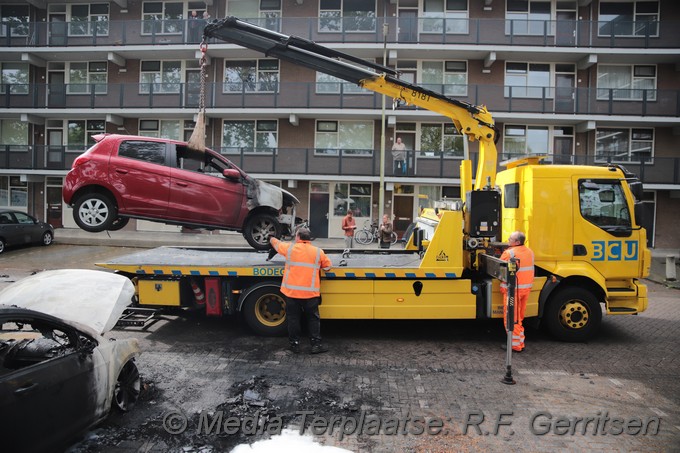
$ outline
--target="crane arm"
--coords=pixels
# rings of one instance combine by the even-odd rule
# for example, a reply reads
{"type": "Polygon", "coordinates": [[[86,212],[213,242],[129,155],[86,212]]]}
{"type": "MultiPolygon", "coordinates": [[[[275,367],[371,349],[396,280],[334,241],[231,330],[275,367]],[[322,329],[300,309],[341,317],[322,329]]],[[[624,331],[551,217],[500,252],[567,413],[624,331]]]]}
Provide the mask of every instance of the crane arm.
{"type": "MultiPolygon", "coordinates": [[[[274,57],[321,72],[358,85],[368,90],[389,96],[394,99],[438,113],[449,118],[461,134],[467,136],[469,141],[479,141],[479,159],[475,182],[475,190],[479,190],[488,182],[492,187],[495,183],[497,155],[495,143],[498,138],[498,132],[493,119],[485,106],[478,106],[454,99],[399,79],[398,72],[393,69],[323,46],[303,38],[281,34],[240,20],[234,17],[227,18],[209,23],[204,29],[204,37],[218,39],[258,51],[270,57],[274,57]]],[[[464,189],[472,185],[470,181],[463,181],[463,173],[460,180],[464,189]]]]}

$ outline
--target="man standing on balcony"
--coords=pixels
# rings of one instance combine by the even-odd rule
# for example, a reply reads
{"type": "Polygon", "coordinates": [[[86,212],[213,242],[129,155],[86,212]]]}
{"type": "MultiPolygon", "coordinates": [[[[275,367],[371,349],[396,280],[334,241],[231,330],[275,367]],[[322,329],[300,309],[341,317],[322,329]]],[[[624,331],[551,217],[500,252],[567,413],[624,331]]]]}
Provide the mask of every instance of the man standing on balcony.
{"type": "Polygon", "coordinates": [[[406,146],[402,141],[401,137],[397,137],[396,141],[392,148],[392,153],[394,164],[394,175],[397,176],[406,175],[406,146]]]}
{"type": "Polygon", "coordinates": [[[200,20],[196,10],[192,10],[188,20],[189,36],[189,42],[193,43],[200,42],[200,37],[202,33],[201,23],[202,21],[200,20]]]}
{"type": "Polygon", "coordinates": [[[344,232],[345,249],[349,249],[353,248],[353,238],[356,227],[356,223],[353,214],[352,210],[348,208],[346,216],[342,219],[342,228],[344,232]]]}

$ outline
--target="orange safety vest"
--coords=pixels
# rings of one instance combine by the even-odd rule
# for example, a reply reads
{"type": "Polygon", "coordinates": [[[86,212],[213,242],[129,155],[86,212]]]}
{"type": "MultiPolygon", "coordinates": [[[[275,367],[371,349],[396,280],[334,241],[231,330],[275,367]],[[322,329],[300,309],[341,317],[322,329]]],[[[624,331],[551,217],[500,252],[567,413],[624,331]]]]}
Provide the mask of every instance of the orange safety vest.
{"type": "MultiPolygon", "coordinates": [[[[508,261],[512,258],[519,259],[519,267],[516,273],[517,285],[516,287],[518,291],[525,292],[530,292],[534,278],[534,256],[533,251],[524,245],[520,245],[506,249],[501,256],[500,260],[508,261]]],[[[507,283],[503,282],[501,284],[501,289],[507,291],[507,283]]]]}
{"type": "Polygon", "coordinates": [[[281,292],[288,297],[303,299],[308,299],[320,296],[320,269],[329,269],[332,265],[330,260],[322,249],[314,246],[308,241],[301,240],[297,242],[291,243],[282,242],[274,238],[272,244],[276,251],[286,257],[286,260],[281,288],[281,292]]]}

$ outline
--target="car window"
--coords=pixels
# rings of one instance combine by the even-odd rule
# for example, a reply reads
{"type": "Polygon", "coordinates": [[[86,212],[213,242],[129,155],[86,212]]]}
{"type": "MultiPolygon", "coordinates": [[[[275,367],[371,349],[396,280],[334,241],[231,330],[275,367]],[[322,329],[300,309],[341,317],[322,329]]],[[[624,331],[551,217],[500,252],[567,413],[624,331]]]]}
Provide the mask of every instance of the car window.
{"type": "Polygon", "coordinates": [[[167,148],[165,143],[139,140],[128,140],[120,143],[118,153],[119,156],[143,161],[155,164],[165,165],[167,148]]]}
{"type": "Polygon", "coordinates": [[[42,321],[19,318],[3,320],[0,332],[0,376],[14,371],[71,353],[76,351],[78,342],[78,336],[72,332],[68,332],[61,327],[42,321]]]}
{"type": "Polygon", "coordinates": [[[0,213],[0,224],[11,224],[15,223],[10,213],[4,212],[5,213],[0,213]]]}
{"type": "Polygon", "coordinates": [[[15,216],[17,219],[19,224],[34,224],[35,222],[33,218],[24,213],[19,212],[15,212],[15,216]]]}

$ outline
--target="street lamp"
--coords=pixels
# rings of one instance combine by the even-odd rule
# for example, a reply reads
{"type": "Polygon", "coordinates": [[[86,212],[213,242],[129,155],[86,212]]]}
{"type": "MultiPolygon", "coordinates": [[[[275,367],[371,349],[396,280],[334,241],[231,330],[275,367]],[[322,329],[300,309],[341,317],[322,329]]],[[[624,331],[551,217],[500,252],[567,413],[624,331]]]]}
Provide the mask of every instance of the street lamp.
{"type": "MultiPolygon", "coordinates": [[[[384,213],[385,189],[385,143],[386,139],[385,134],[385,111],[386,101],[385,94],[382,94],[382,101],[381,126],[380,168],[379,186],[379,209],[377,222],[380,223],[384,213]]],[[[384,43],[383,64],[385,67],[387,63],[387,49],[386,51],[387,36],[389,27],[386,19],[383,23],[383,39],[384,43]]]]}

